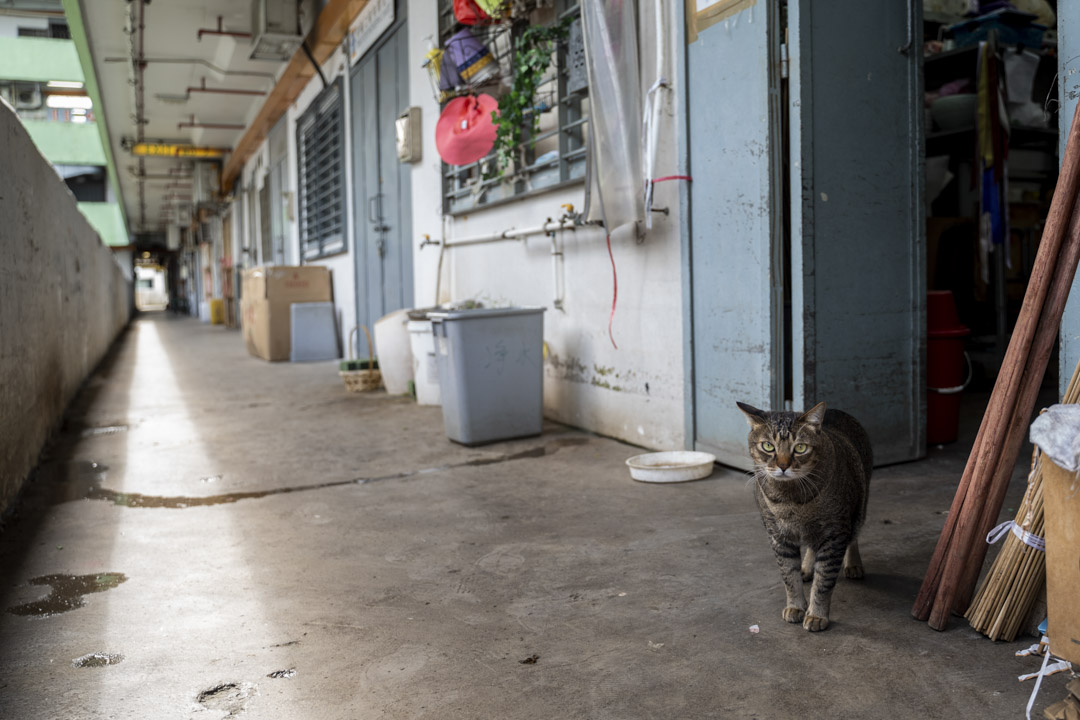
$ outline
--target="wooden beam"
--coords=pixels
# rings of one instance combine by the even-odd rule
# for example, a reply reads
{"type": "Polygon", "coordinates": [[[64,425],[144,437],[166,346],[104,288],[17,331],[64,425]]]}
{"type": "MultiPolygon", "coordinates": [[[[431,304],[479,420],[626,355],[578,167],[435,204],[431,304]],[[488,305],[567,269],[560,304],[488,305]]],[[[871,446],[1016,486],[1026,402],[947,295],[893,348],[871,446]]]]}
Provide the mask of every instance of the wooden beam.
{"type": "MultiPolygon", "coordinates": [[[[284,114],[316,74],[315,69],[300,47],[290,60],[284,72],[267,98],[256,117],[235,147],[225,165],[222,175],[222,192],[228,193],[248,160],[267,137],[271,128],[284,114]]],[[[323,64],[343,42],[352,23],[370,0],[330,0],[320,14],[311,33],[307,37],[307,42],[317,63],[323,64]]]]}

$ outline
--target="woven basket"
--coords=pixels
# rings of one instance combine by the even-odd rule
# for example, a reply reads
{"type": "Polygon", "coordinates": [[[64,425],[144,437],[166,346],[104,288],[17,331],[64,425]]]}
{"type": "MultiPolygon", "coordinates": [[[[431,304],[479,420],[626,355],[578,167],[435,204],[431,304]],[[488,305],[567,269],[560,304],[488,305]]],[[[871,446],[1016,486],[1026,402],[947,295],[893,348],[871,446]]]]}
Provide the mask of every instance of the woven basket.
{"type": "Polygon", "coordinates": [[[365,392],[377,390],[382,384],[381,372],[377,368],[373,353],[373,347],[370,334],[366,326],[362,328],[366,336],[369,350],[369,357],[366,368],[360,367],[364,363],[354,359],[355,335],[359,328],[355,326],[350,333],[348,349],[349,353],[349,359],[342,363],[342,368],[339,372],[349,392],[365,392]]]}

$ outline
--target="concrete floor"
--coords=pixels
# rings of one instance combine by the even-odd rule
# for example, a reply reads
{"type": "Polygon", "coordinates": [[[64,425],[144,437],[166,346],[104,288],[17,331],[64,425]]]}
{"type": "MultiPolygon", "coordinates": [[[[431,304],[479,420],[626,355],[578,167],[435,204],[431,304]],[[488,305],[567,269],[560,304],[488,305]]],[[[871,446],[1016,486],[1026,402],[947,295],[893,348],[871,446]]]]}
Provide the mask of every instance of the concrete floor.
{"type": "MultiPolygon", "coordinates": [[[[959,620],[941,634],[910,618],[909,610],[966,458],[963,443],[933,451],[927,461],[880,469],[874,477],[868,521],[860,541],[869,576],[837,585],[829,631],[813,635],[780,620],[784,594],[745,476],[720,469],[709,480],[668,487],[631,482],[622,463],[636,448],[550,423],[542,437],[470,449],[446,441],[440,411],[384,394],[347,395],[332,364],[270,364],[248,357],[237,334],[189,320],[151,314],[136,321],[82,392],[0,541],[0,717],[5,718],[401,718],[1021,718],[1031,687],[1016,676],[1037,669],[1039,659],[1013,657],[1033,640],[992,644],[959,620]]],[[[1064,697],[1065,677],[1046,680],[1036,709],[1064,697]]],[[[1006,507],[1014,508],[1019,496],[1015,484],[1006,507]]]]}

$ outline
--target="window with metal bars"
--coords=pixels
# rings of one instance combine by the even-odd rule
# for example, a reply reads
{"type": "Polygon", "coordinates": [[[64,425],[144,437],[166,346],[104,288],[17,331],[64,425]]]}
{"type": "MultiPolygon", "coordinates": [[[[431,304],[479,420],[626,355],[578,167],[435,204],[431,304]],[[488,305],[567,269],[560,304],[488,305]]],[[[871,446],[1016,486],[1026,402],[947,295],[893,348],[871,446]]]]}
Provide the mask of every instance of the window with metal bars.
{"type": "MultiPolygon", "coordinates": [[[[516,39],[529,24],[548,25],[570,20],[568,39],[559,44],[535,97],[535,112],[540,113],[540,128],[535,135],[526,127],[524,140],[518,147],[517,160],[500,175],[495,168],[495,151],[475,163],[462,166],[443,165],[443,211],[452,215],[463,214],[478,208],[500,205],[526,197],[581,183],[585,177],[589,111],[588,86],[585,71],[579,0],[559,0],[543,3],[518,0],[516,7],[534,5],[527,20],[520,19],[495,25],[470,27],[474,36],[486,44],[498,62],[501,77],[497,85],[458,88],[455,95],[484,91],[498,98],[512,85],[514,64],[512,54],[516,39]]],[[[465,27],[455,20],[452,0],[439,0],[439,18],[440,38],[444,47],[451,36],[465,27]]]]}
{"type": "Polygon", "coordinates": [[[340,253],[346,250],[345,158],[342,79],[339,77],[314,100],[297,122],[298,179],[298,207],[301,249],[304,261],[340,253]]]}

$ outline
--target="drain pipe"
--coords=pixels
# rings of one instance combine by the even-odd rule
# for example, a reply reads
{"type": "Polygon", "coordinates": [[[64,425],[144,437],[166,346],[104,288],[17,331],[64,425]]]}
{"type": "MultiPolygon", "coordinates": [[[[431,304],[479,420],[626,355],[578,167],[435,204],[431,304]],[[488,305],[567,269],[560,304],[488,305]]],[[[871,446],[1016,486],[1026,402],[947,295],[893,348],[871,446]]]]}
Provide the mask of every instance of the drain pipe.
{"type": "Polygon", "coordinates": [[[518,229],[512,228],[501,232],[475,236],[453,241],[439,240],[432,240],[429,235],[424,235],[419,247],[420,250],[429,245],[438,245],[440,249],[437,271],[435,303],[438,303],[441,286],[443,261],[446,251],[453,248],[473,246],[513,240],[521,240],[532,235],[548,235],[551,243],[552,270],[554,299],[553,304],[555,308],[561,310],[563,305],[563,293],[559,279],[559,266],[563,258],[563,254],[557,243],[557,233],[564,230],[575,231],[578,226],[574,219],[572,206],[569,206],[569,212],[557,221],[549,220],[542,225],[518,229]]]}
{"type": "Polygon", "coordinates": [[[577,225],[571,220],[550,221],[550,220],[542,225],[519,229],[513,228],[500,232],[471,237],[460,240],[445,241],[434,241],[427,238],[421,244],[421,248],[429,244],[440,244],[447,249],[500,242],[508,240],[519,240],[531,235],[546,234],[560,230],[575,230],[577,225]]]}

